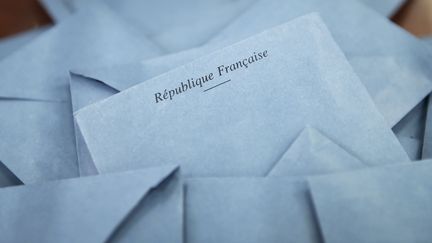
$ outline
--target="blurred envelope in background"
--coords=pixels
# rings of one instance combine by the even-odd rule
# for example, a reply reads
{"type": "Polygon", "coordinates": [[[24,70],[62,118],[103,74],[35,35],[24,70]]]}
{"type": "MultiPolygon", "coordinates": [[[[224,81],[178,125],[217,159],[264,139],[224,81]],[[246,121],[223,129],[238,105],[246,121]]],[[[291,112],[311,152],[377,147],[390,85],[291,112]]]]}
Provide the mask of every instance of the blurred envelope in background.
{"type": "Polygon", "coordinates": [[[183,184],[180,179],[176,167],[172,166],[118,173],[54,181],[44,183],[12,187],[0,189],[0,198],[1,202],[0,211],[0,231],[3,242],[15,243],[28,242],[44,242],[48,243],[67,242],[157,242],[165,243],[182,242],[183,234],[183,184]],[[15,231],[18,227],[22,232],[15,231]]]}
{"type": "Polygon", "coordinates": [[[100,7],[80,12],[41,35],[30,43],[0,62],[1,83],[0,94],[0,135],[5,139],[0,140],[0,161],[24,183],[31,183],[49,180],[74,177],[78,176],[74,131],[68,77],[68,70],[72,67],[82,65],[106,65],[141,60],[159,55],[161,51],[151,42],[121,21],[106,8],[100,7]]]}
{"type": "Polygon", "coordinates": [[[63,1],[53,0],[41,0],[43,4],[56,21],[61,21],[77,10],[84,9],[94,4],[103,2],[126,21],[130,25],[136,28],[168,52],[174,52],[198,46],[203,44],[251,5],[256,0],[208,0],[204,1],[196,0],[181,0],[183,1],[171,0],[145,1],[139,0],[124,0],[120,1],[114,0],[67,0],[63,1]]]}
{"type": "Polygon", "coordinates": [[[427,112],[425,130],[423,143],[422,158],[425,159],[432,159],[432,99],[429,95],[427,107],[427,112]]]}
{"type": "Polygon", "coordinates": [[[196,242],[231,242],[235,243],[272,242],[297,242],[308,243],[321,242],[318,223],[315,217],[309,195],[305,176],[325,174],[361,168],[365,167],[365,165],[315,129],[307,126],[300,134],[282,157],[272,169],[266,178],[197,178],[186,180],[185,185],[187,192],[185,199],[185,217],[186,241],[191,243],[196,242]]]}
{"type": "Polygon", "coordinates": [[[432,182],[430,178],[432,171],[432,160],[427,160],[419,162],[385,166],[344,173],[328,175],[310,178],[309,183],[312,194],[313,203],[317,213],[321,231],[325,242],[344,242],[348,239],[352,243],[361,242],[401,243],[406,242],[429,242],[432,237],[430,226],[432,222],[432,182]]]}
{"type": "Polygon", "coordinates": [[[229,243],[293,242],[312,243],[321,242],[319,232],[307,194],[307,185],[303,180],[296,178],[196,178],[185,180],[186,195],[185,202],[185,229],[186,243],[217,243],[221,242],[229,243]]]}
{"type": "Polygon", "coordinates": [[[139,168],[176,162],[181,164],[185,176],[264,176],[282,155],[306,124],[315,127],[356,157],[369,165],[391,163],[408,159],[406,154],[374,105],[365,89],[334,42],[318,15],[311,14],[270,30],[199,59],[189,64],[142,83],[100,102],[84,108],[75,113],[75,118],[90,158],[98,173],[139,168]]]}
{"type": "Polygon", "coordinates": [[[40,27],[27,31],[23,32],[10,37],[5,38],[1,39],[0,37],[0,60],[4,58],[31,41],[44,32],[49,28],[46,27],[40,27]]]}

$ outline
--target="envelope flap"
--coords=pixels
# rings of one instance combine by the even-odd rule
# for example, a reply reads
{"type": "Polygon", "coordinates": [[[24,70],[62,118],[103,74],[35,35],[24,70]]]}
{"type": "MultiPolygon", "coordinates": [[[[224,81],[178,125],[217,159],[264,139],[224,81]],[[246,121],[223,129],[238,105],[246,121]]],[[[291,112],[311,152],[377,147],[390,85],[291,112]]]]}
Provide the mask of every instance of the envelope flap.
{"type": "Polygon", "coordinates": [[[147,193],[153,188],[159,184],[175,170],[175,166],[169,166],[129,172],[103,175],[56,181],[46,183],[0,189],[0,199],[2,203],[0,210],[0,230],[2,239],[6,242],[105,242],[112,232],[147,193]],[[26,233],[22,235],[21,231],[26,233]]]}
{"type": "Polygon", "coordinates": [[[271,176],[309,176],[319,174],[332,173],[345,170],[362,168],[366,166],[366,165],[317,130],[309,126],[304,129],[277,163],[272,169],[268,175],[271,176]]]}

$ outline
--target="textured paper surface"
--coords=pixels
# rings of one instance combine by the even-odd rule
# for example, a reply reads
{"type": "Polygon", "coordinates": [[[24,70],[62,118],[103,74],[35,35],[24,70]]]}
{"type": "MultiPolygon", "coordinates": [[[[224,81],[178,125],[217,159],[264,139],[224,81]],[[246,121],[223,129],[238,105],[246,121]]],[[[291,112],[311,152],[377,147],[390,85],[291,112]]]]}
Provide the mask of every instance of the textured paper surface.
{"type": "Polygon", "coordinates": [[[2,241],[11,243],[32,242],[90,242],[136,242],[140,241],[151,242],[182,242],[182,236],[183,205],[182,185],[174,171],[175,167],[162,167],[123,173],[94,176],[73,179],[61,180],[39,184],[12,187],[0,189],[0,196],[2,203],[0,209],[0,230],[2,241]],[[18,227],[22,231],[17,231],[18,227]]]}
{"type": "Polygon", "coordinates": [[[114,96],[80,110],[75,115],[80,130],[96,167],[101,173],[125,169],[139,168],[144,166],[159,165],[176,161],[182,165],[185,175],[196,176],[263,175],[282,155],[306,124],[316,127],[349,152],[368,164],[382,164],[408,160],[407,156],[363,87],[317,15],[310,15],[281,26],[202,58],[180,68],[143,83],[114,96]],[[160,103],[155,102],[155,93],[174,88],[188,79],[213,72],[218,66],[231,64],[265,50],[269,53],[267,58],[252,64],[247,70],[237,70],[216,78],[200,88],[196,88],[160,103]]]}

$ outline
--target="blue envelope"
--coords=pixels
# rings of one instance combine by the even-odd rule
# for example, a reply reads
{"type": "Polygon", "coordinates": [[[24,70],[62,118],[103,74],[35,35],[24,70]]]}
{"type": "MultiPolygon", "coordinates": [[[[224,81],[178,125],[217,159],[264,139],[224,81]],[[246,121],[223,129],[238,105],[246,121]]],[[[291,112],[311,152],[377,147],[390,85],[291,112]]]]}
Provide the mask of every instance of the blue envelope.
{"type": "Polygon", "coordinates": [[[316,177],[309,180],[309,184],[311,189],[314,207],[317,213],[321,231],[325,242],[353,242],[378,242],[382,243],[429,242],[432,238],[432,233],[429,229],[432,222],[432,196],[430,192],[432,188],[432,182],[430,178],[432,171],[432,160],[419,162],[387,166],[337,174],[316,177]]]}
{"type": "Polygon", "coordinates": [[[302,0],[294,1],[272,0],[258,2],[244,14],[238,18],[214,38],[211,42],[229,42],[242,39],[254,33],[284,22],[300,15],[314,11],[319,12],[327,25],[334,38],[346,55],[350,63],[370,93],[378,108],[392,127],[424,98],[432,89],[432,54],[420,41],[375,12],[366,8],[356,1],[336,0],[325,1],[313,0],[302,0]]]}
{"type": "Polygon", "coordinates": [[[42,33],[47,30],[47,27],[41,27],[20,33],[11,37],[0,39],[0,60],[11,54],[13,52],[26,44],[38,36],[42,33]]]}
{"type": "Polygon", "coordinates": [[[100,173],[174,163],[180,163],[186,176],[240,176],[265,175],[296,137],[306,124],[317,128],[346,150],[369,165],[391,163],[408,159],[406,154],[376,108],[322,22],[315,13],[270,30],[199,59],[189,64],[142,83],[100,102],[81,109],[75,113],[78,128],[95,169],[100,173]],[[239,62],[250,62],[251,66],[240,68],[239,62]],[[174,96],[176,87],[178,95],[174,96]],[[180,95],[179,88],[184,90],[180,95]]]}
{"type": "Polygon", "coordinates": [[[180,179],[176,167],[170,166],[128,172],[54,181],[45,183],[11,187],[0,189],[0,198],[1,202],[0,211],[0,227],[1,241],[10,243],[33,242],[55,243],[60,242],[159,242],[163,243],[182,242],[183,236],[183,184],[180,179]]]}
{"type": "Polygon", "coordinates": [[[2,84],[0,91],[0,133],[4,139],[0,139],[0,161],[24,183],[32,183],[40,181],[73,177],[78,175],[74,130],[70,99],[68,76],[68,70],[74,66],[87,65],[105,65],[125,62],[126,60],[135,61],[159,55],[160,51],[155,45],[120,20],[106,8],[101,6],[95,9],[91,9],[81,12],[49,30],[21,49],[0,62],[0,69],[2,84]]]}
{"type": "Polygon", "coordinates": [[[53,0],[41,0],[48,11],[57,21],[62,20],[78,9],[84,9],[96,3],[104,2],[114,11],[122,17],[131,25],[135,27],[145,34],[153,41],[158,44],[166,51],[171,52],[182,50],[198,46],[203,44],[240,14],[252,4],[256,0],[208,0],[204,1],[190,0],[184,0],[180,1],[172,0],[145,1],[137,0],[124,0],[120,1],[114,0],[67,0],[63,1],[53,0]]]}
{"type": "Polygon", "coordinates": [[[179,57],[175,55],[166,57],[164,62],[159,62],[163,67],[158,69],[170,70],[177,65],[187,63],[198,57],[208,53],[228,44],[242,39],[276,25],[281,24],[298,16],[315,11],[319,12],[324,18],[337,42],[348,57],[349,61],[364,84],[381,112],[391,126],[395,125],[427,95],[432,89],[431,54],[420,41],[375,12],[354,1],[334,0],[324,2],[316,0],[296,1],[269,0],[271,1],[258,1],[220,33],[215,36],[212,41],[199,51],[195,49],[189,52],[181,52],[179,57]],[[179,61],[184,58],[183,62],[179,61]]]}
{"type": "Polygon", "coordinates": [[[364,164],[315,129],[307,127],[292,144],[266,178],[203,178],[186,180],[185,217],[185,230],[186,242],[234,242],[238,243],[267,242],[322,242],[317,222],[315,216],[304,176],[332,173],[339,171],[355,169],[364,167],[364,164]]]}
{"type": "MultiPolygon", "coordinates": [[[[432,100],[429,95],[427,107],[427,113],[425,129],[423,144],[422,157],[424,159],[428,159],[432,158],[432,100]]],[[[425,38],[421,39],[431,48],[432,51],[432,37],[427,37],[429,38],[425,38]]]]}

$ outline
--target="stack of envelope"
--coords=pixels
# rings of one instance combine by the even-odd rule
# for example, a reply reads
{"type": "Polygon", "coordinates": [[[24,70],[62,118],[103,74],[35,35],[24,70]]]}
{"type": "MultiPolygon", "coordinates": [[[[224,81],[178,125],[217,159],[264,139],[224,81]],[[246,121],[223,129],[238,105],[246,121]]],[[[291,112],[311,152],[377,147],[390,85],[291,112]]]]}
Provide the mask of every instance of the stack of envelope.
{"type": "Polygon", "coordinates": [[[142,1],[134,0],[41,0],[43,4],[56,22],[54,26],[32,31],[0,41],[0,242],[150,242],[165,243],[344,242],[432,242],[432,139],[432,99],[428,98],[432,90],[432,45],[409,34],[388,19],[404,2],[400,0],[373,1],[343,0],[181,0],[142,1]]]}

